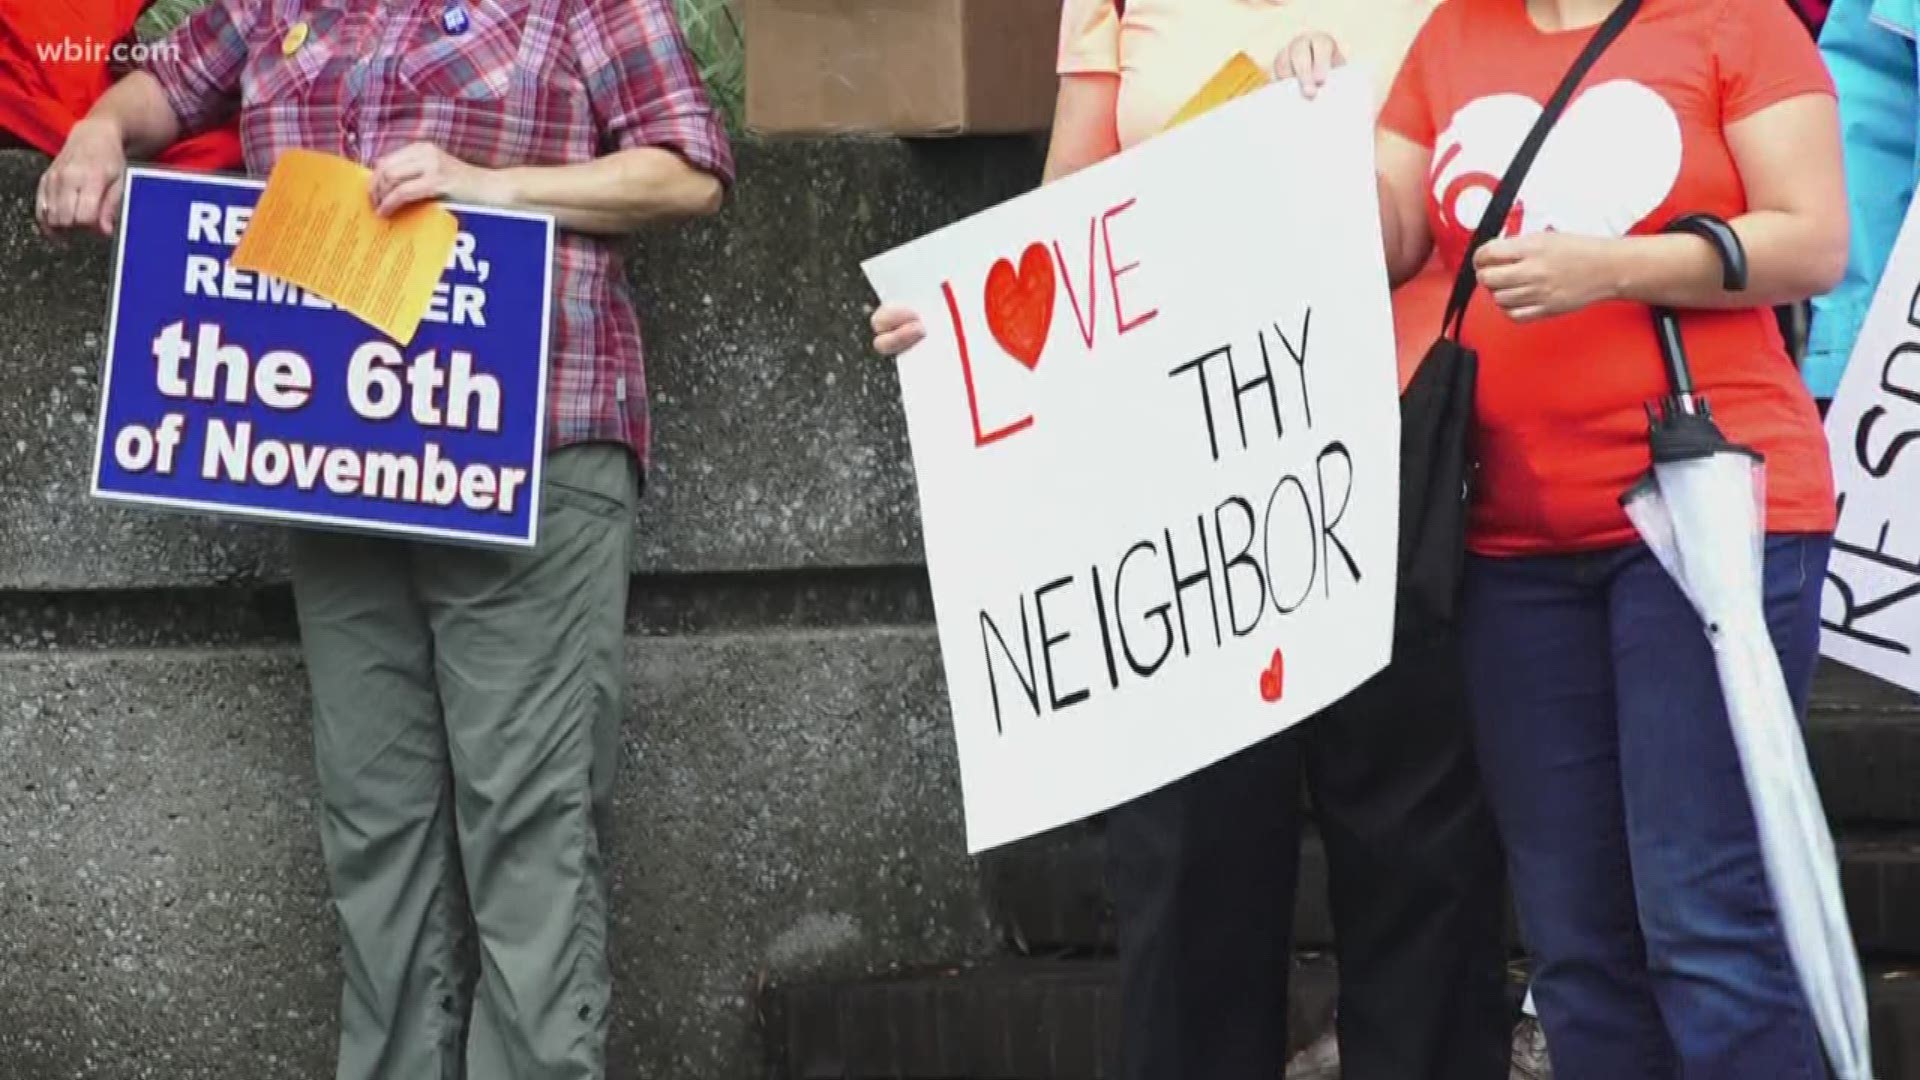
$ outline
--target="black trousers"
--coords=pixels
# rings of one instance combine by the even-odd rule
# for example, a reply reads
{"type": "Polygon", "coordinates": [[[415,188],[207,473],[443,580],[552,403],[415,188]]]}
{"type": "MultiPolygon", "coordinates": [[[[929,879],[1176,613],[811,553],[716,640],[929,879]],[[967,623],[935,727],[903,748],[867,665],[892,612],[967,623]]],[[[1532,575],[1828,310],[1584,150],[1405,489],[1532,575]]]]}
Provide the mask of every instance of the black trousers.
{"type": "Polygon", "coordinates": [[[1340,983],[1338,1018],[1344,1080],[1506,1080],[1512,1015],[1505,985],[1505,872],[1496,834],[1480,792],[1456,644],[1449,642],[1405,650],[1387,670],[1332,709],[1283,734],[1112,812],[1107,819],[1111,883],[1118,910],[1122,973],[1121,1077],[1125,1080],[1280,1080],[1287,1056],[1287,999],[1305,781],[1327,850],[1340,983]]]}

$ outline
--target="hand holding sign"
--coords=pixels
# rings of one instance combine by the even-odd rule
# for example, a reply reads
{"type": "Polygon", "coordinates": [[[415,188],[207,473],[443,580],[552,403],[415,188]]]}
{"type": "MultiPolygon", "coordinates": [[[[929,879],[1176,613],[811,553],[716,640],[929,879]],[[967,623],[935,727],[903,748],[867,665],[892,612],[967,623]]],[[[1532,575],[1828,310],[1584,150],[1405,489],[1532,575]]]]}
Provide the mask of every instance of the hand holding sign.
{"type": "Polygon", "coordinates": [[[1345,58],[1336,40],[1330,35],[1320,32],[1309,32],[1296,38],[1276,57],[1275,77],[1280,80],[1297,79],[1304,96],[1310,99],[1316,96],[1328,82],[1334,71],[1345,65],[1345,58]]]}
{"type": "Polygon", "coordinates": [[[904,306],[882,304],[871,315],[871,327],[874,335],[873,348],[884,357],[893,357],[902,354],[925,338],[925,327],[917,313],[904,306]]]}
{"type": "Polygon", "coordinates": [[[500,174],[462,161],[432,143],[417,142],[385,156],[374,164],[369,183],[369,198],[379,216],[390,217],[417,203],[433,200],[441,200],[479,205],[504,205],[508,201],[500,189],[500,174]]]}
{"type": "Polygon", "coordinates": [[[410,343],[427,310],[452,251],[459,225],[450,211],[438,205],[416,205],[390,218],[377,215],[369,197],[372,173],[352,161],[312,151],[291,150],[279,159],[232,262],[242,269],[271,276],[309,289],[381,330],[403,345],[410,343]]]}
{"type": "Polygon", "coordinates": [[[117,219],[127,164],[122,138],[117,128],[101,120],[83,120],[75,124],[59,154],[42,176],[36,193],[35,222],[44,236],[75,228],[94,229],[103,234],[112,234],[117,219]]]}

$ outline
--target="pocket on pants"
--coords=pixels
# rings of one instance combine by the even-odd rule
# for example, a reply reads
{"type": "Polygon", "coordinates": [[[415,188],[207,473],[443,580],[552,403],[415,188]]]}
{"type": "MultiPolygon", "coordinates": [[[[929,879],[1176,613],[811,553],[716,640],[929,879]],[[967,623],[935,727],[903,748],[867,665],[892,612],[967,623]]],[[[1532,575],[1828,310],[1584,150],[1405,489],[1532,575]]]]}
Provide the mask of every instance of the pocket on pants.
{"type": "Polygon", "coordinates": [[[564,482],[549,481],[546,485],[547,510],[570,509],[587,513],[611,521],[623,520],[632,514],[632,507],[612,496],[564,482]]]}
{"type": "Polygon", "coordinates": [[[543,468],[543,514],[564,510],[578,511],[610,522],[629,523],[635,511],[637,500],[637,464],[628,448],[616,444],[595,443],[560,449],[550,454],[543,468]]]}

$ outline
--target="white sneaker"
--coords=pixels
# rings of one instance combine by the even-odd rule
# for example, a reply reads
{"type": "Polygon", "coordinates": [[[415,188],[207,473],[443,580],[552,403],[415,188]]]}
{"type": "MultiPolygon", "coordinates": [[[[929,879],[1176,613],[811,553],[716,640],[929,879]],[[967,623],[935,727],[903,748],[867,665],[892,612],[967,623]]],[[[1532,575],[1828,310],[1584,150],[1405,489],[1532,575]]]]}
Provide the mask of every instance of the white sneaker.
{"type": "Polygon", "coordinates": [[[1285,1080],[1339,1080],[1342,1072],[1335,1028],[1331,1025],[1312,1043],[1295,1056],[1289,1063],[1285,1073],[1285,1080]]]}
{"type": "Polygon", "coordinates": [[[1511,1069],[1510,1080],[1552,1080],[1553,1074],[1544,1030],[1536,1017],[1523,1015],[1515,1029],[1511,1049],[1511,1069]]]}

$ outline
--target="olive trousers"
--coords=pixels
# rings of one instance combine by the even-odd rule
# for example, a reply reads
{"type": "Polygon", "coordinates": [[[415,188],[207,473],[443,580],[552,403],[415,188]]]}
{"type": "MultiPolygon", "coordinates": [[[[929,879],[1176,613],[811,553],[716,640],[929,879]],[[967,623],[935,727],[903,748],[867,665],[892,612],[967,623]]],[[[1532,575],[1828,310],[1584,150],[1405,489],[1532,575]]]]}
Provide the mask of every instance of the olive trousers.
{"type": "Polygon", "coordinates": [[[538,547],[517,553],[315,532],[296,532],[292,544],[295,595],[312,690],[322,838],[341,933],[344,968],[337,1080],[598,1080],[603,1077],[609,996],[607,893],[602,823],[610,799],[624,699],[623,629],[638,469],[629,450],[609,443],[554,450],[545,461],[538,547]]]}

